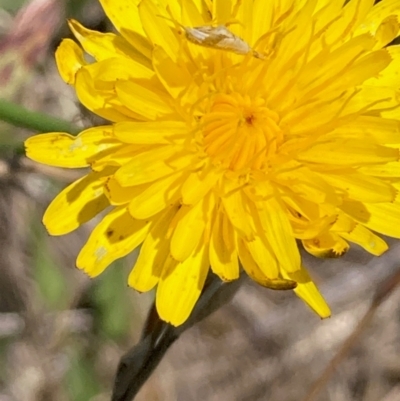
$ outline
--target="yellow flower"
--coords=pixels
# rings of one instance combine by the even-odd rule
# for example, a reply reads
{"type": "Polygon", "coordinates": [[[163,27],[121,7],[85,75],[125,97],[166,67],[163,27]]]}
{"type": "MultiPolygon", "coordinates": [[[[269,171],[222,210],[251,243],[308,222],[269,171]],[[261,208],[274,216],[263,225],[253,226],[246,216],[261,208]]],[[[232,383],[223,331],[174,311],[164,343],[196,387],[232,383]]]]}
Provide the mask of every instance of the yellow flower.
{"type": "Polygon", "coordinates": [[[91,128],[74,137],[64,133],[51,133],[34,136],[26,141],[27,156],[40,162],[65,168],[90,167],[91,172],[62,191],[48,207],[43,221],[51,235],[67,234],[111,205],[102,221],[97,225],[77,258],[77,266],[93,277],[101,273],[111,262],[128,254],[141,245],[139,256],[129,277],[129,285],[139,291],[148,291],[157,286],[156,305],[161,318],[177,326],[187,319],[199,296],[210,267],[223,280],[237,280],[241,267],[253,279],[265,287],[281,289],[293,288],[322,317],[329,316],[330,310],[303,267],[296,240],[300,240],[307,251],[318,257],[341,256],[352,241],[376,256],[388,249],[386,243],[373,232],[400,238],[400,151],[400,46],[386,46],[399,34],[400,1],[385,0],[374,6],[374,0],[172,0],[100,0],[119,33],[101,33],[84,28],[74,20],[69,24],[80,46],[66,38],[55,53],[62,79],[75,87],[78,98],[88,108],[113,124],[91,128]]]}

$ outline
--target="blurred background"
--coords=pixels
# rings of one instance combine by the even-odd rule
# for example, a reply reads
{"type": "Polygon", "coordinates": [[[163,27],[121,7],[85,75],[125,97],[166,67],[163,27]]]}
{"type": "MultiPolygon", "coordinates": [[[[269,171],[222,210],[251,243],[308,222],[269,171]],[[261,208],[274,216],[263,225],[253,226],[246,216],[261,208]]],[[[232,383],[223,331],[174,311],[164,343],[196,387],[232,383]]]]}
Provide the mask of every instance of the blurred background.
{"type": "MultiPolygon", "coordinates": [[[[400,241],[389,241],[391,248],[385,255],[375,258],[355,247],[340,260],[317,260],[305,255],[305,262],[332,308],[333,318],[322,321],[290,292],[274,292],[246,282],[230,303],[188,331],[174,344],[136,399],[140,401],[233,401],[312,401],[400,401],[400,292],[394,286],[399,281],[400,241]],[[340,363],[317,397],[311,398],[310,392],[313,385],[367,312],[376,292],[388,295],[379,307],[375,309],[351,346],[341,354],[340,363]]],[[[38,131],[0,122],[0,401],[109,401],[115,371],[120,357],[137,341],[153,295],[136,293],[125,284],[135,255],[116,263],[97,279],[91,280],[75,268],[75,259],[96,221],[91,222],[72,234],[59,238],[49,237],[41,223],[41,217],[50,200],[64,187],[85,172],[59,169],[37,165],[24,158],[22,140],[38,131]]],[[[66,25],[66,18],[76,18],[89,28],[105,31],[112,29],[97,0],[0,0],[0,115],[4,100],[21,106],[20,116],[32,111],[44,113],[81,128],[103,123],[79,105],[72,90],[59,78],[54,59],[54,52],[61,39],[70,35],[66,25]]]]}

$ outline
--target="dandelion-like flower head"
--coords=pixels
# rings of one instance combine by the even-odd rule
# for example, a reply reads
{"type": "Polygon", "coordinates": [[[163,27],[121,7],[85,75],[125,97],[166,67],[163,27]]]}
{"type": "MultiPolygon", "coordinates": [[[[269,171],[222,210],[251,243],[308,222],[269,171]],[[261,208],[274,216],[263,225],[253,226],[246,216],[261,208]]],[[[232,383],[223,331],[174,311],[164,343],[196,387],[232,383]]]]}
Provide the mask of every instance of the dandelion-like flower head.
{"type": "Polygon", "coordinates": [[[107,213],[91,234],[78,257],[76,265],[93,277],[101,273],[109,264],[142,246],[127,282],[138,291],[148,291],[157,286],[156,303],[159,315],[176,326],[187,320],[201,292],[209,268],[224,281],[237,280],[241,269],[261,285],[276,289],[292,289],[322,317],[330,315],[329,309],[301,262],[297,241],[310,253],[319,257],[341,256],[352,241],[376,256],[386,251],[387,245],[375,232],[400,238],[400,164],[399,160],[400,134],[400,47],[388,46],[399,34],[400,3],[396,0],[384,0],[375,6],[373,0],[141,0],[99,0],[119,34],[91,31],[72,20],[69,24],[80,46],[69,38],[63,41],[55,54],[62,79],[74,86],[81,104],[112,123],[88,129],[76,137],[63,133],[49,133],[32,137],[26,142],[28,156],[43,163],[69,168],[90,167],[91,172],[62,191],[45,211],[44,222],[51,235],[61,235],[73,230],[107,208],[107,213]]]}

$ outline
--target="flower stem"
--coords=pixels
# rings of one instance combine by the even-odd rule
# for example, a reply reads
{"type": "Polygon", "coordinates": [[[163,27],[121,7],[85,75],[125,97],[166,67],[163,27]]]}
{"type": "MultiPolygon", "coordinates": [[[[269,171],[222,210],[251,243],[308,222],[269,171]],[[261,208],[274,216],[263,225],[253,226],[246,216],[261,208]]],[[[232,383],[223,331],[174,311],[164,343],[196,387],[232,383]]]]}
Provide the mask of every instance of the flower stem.
{"type": "Polygon", "coordinates": [[[15,126],[29,129],[33,131],[44,132],[65,132],[73,134],[77,134],[80,130],[79,128],[68,122],[48,115],[28,110],[16,104],[11,103],[3,99],[0,99],[0,119],[15,126]]]}
{"type": "Polygon", "coordinates": [[[189,318],[181,326],[175,327],[161,320],[155,308],[155,304],[150,310],[139,343],[130,350],[121,358],[116,375],[112,394],[111,401],[132,401],[143,385],[158,365],[169,348],[179,337],[183,332],[202,320],[231,300],[234,295],[246,279],[246,275],[242,273],[239,279],[232,282],[223,282],[215,275],[210,273],[197,303],[189,318]]]}

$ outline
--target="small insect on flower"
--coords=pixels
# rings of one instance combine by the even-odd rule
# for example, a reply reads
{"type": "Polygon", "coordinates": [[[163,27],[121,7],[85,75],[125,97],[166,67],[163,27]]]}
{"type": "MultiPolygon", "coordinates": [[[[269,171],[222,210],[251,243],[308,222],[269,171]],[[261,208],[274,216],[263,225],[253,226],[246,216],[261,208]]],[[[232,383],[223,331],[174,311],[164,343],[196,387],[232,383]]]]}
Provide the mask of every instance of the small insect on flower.
{"type": "Polygon", "coordinates": [[[185,33],[186,39],[192,43],[205,47],[234,52],[234,53],[242,55],[252,54],[255,58],[264,59],[263,55],[254,50],[248,43],[241,38],[235,35],[224,25],[219,25],[215,27],[209,25],[194,27],[186,27],[176,21],[163,16],[159,16],[172,21],[177,26],[183,29],[185,33]]]}
{"type": "Polygon", "coordinates": [[[219,25],[216,27],[208,26],[192,27],[194,28],[186,27],[181,27],[184,29],[187,40],[193,43],[201,46],[213,48],[221,50],[231,51],[237,54],[246,55],[251,53],[254,57],[262,59],[264,57],[254,50],[252,48],[246,41],[235,35],[224,25],[219,25]]]}

